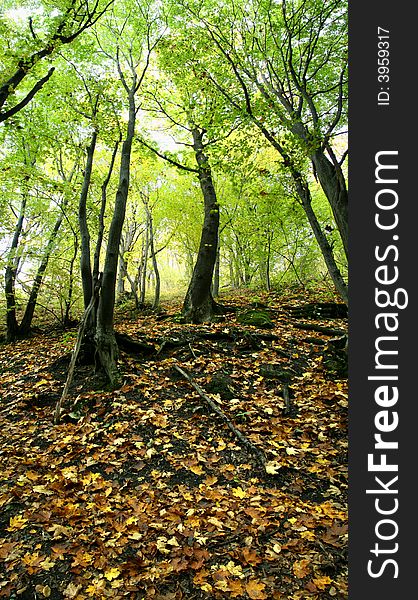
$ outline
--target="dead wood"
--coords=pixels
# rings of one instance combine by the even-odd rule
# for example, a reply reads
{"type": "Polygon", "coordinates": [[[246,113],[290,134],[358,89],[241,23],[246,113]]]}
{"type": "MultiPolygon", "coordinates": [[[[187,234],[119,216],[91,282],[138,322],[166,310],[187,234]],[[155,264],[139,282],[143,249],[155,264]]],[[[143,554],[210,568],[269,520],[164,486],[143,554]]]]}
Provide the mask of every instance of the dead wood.
{"type": "Polygon", "coordinates": [[[336,336],[340,336],[347,335],[345,331],[341,329],[330,328],[318,325],[307,323],[296,323],[292,326],[299,329],[317,331],[325,335],[336,336]]]}
{"type": "Polygon", "coordinates": [[[178,365],[174,365],[174,367],[192,386],[211,408],[224,422],[238,439],[255,457],[260,465],[264,467],[266,462],[266,459],[262,451],[249,441],[241,431],[237,429],[229,418],[203,390],[199,385],[195,383],[191,377],[182,369],[178,365]]]}
{"type": "Polygon", "coordinates": [[[307,337],[303,338],[303,341],[314,345],[324,345],[328,342],[320,338],[312,337],[307,337]]]}

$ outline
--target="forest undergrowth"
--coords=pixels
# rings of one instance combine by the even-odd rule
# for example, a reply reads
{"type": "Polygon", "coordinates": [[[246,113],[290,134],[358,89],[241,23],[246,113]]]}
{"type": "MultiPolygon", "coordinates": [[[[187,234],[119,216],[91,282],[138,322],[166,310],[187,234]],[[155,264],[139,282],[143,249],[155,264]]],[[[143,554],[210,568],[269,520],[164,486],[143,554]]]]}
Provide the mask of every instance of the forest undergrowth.
{"type": "Polygon", "coordinates": [[[228,598],[287,600],[343,600],[347,598],[347,375],[329,340],[348,329],[342,306],[323,292],[291,291],[284,293],[234,294],[221,299],[230,311],[212,325],[188,325],[178,322],[179,304],[168,302],[160,313],[119,314],[115,329],[152,349],[144,355],[135,348],[120,351],[120,366],[123,382],[117,390],[109,390],[90,365],[78,364],[61,424],[53,425],[53,412],[64,385],[77,330],[36,332],[30,339],[0,346],[1,428],[0,467],[0,597],[10,599],[147,599],[162,600],[228,598]],[[263,317],[255,326],[247,324],[252,312],[263,317]]]}

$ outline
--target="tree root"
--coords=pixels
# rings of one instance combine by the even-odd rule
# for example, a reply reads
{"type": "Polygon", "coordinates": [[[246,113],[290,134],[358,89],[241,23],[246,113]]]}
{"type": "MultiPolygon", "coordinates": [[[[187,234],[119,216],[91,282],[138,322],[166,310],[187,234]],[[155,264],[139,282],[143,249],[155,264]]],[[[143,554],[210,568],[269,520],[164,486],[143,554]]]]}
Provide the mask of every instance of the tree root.
{"type": "Polygon", "coordinates": [[[296,323],[292,326],[299,329],[317,331],[325,335],[336,336],[340,336],[347,335],[345,331],[341,329],[329,328],[314,324],[302,323],[296,323]]]}

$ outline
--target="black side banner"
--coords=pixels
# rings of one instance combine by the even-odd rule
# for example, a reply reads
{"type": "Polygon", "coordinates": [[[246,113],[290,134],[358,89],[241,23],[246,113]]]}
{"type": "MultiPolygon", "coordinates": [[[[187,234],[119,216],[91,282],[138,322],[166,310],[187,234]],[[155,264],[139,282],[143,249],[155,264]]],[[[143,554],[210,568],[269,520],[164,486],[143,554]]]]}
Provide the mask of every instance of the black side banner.
{"type": "Polygon", "coordinates": [[[349,600],[377,599],[391,600],[404,589],[409,597],[415,597],[416,557],[413,550],[417,536],[415,477],[418,433],[416,379],[418,375],[417,357],[416,276],[417,195],[415,179],[418,169],[415,149],[417,128],[414,89],[416,51],[414,42],[417,38],[414,21],[406,3],[380,2],[373,0],[366,3],[351,1],[349,11],[349,61],[350,69],[349,108],[350,190],[349,194],[350,228],[350,289],[349,312],[350,334],[349,365],[350,416],[349,443],[349,600]]]}

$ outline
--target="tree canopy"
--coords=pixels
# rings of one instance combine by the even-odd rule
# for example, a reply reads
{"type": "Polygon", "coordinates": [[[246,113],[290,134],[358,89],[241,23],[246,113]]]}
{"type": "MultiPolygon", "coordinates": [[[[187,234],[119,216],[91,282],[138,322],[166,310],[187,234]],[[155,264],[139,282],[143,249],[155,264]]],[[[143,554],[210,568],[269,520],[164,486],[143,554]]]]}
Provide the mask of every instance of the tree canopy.
{"type": "MultiPolygon", "coordinates": [[[[90,302],[100,271],[112,299],[105,303],[108,323],[112,329],[114,305],[131,293],[137,306],[153,295],[156,308],[161,294],[185,293],[195,274],[197,289],[216,299],[220,288],[246,286],[272,287],[293,282],[303,286],[324,278],[347,303],[347,190],[345,162],[347,155],[347,4],[338,0],[326,3],[313,0],[194,2],[154,2],[150,0],[66,0],[52,4],[42,0],[19,4],[3,2],[0,25],[4,49],[0,79],[2,260],[6,275],[4,307],[10,340],[26,329],[18,323],[39,274],[34,303],[45,306],[45,294],[54,298],[48,309],[60,320],[67,321],[90,302]]],[[[184,310],[184,319],[211,319],[217,311],[216,301],[210,309],[184,310]]]]}

